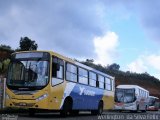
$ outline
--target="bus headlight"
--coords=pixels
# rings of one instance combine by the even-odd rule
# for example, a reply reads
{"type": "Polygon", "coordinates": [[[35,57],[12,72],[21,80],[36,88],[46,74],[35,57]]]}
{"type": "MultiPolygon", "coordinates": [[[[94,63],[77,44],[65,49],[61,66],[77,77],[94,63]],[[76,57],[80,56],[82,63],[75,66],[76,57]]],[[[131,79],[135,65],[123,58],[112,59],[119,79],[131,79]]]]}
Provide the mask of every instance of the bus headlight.
{"type": "Polygon", "coordinates": [[[47,93],[37,98],[36,101],[39,101],[47,97],[49,95],[47,93]]]}

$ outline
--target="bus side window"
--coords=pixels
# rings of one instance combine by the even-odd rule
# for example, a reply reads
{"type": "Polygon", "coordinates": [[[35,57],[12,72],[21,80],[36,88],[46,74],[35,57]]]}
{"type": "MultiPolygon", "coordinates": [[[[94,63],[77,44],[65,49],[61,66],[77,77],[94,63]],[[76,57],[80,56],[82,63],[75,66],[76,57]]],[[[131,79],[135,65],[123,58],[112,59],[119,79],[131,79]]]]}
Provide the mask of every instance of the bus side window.
{"type": "Polygon", "coordinates": [[[100,88],[104,89],[104,77],[100,75],[98,75],[99,87],[100,88]]]}
{"type": "Polygon", "coordinates": [[[88,84],[88,71],[84,69],[79,67],[78,70],[78,77],[79,83],[86,84],[88,84]]]}
{"type": "Polygon", "coordinates": [[[112,89],[112,83],[114,81],[109,78],[105,77],[105,89],[111,91],[112,89]]]}
{"type": "Polygon", "coordinates": [[[74,65],[69,63],[66,63],[66,80],[70,81],[77,82],[77,75],[78,77],[77,72],[77,66],[74,65]]]}
{"type": "Polygon", "coordinates": [[[64,68],[64,64],[63,60],[60,59],[56,57],[53,57],[52,68],[52,77],[62,79],[64,78],[64,72],[63,74],[64,68]]]}
{"type": "Polygon", "coordinates": [[[52,57],[52,86],[57,85],[63,82],[64,76],[64,61],[56,57],[52,57]]]}
{"type": "Polygon", "coordinates": [[[89,74],[89,85],[92,86],[96,87],[96,83],[97,77],[96,73],[94,73],[90,71],[89,74]]]}

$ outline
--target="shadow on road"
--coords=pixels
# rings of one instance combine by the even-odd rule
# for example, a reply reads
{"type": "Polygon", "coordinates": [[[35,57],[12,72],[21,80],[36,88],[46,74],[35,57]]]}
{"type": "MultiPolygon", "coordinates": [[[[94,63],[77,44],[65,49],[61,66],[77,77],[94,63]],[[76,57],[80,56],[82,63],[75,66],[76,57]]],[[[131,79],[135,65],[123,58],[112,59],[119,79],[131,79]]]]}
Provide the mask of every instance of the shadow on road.
{"type": "Polygon", "coordinates": [[[94,118],[92,117],[97,118],[97,115],[91,115],[91,113],[89,112],[81,112],[83,113],[79,113],[78,115],[68,115],[67,117],[63,117],[58,113],[37,113],[33,116],[29,116],[29,114],[25,113],[27,114],[19,114],[19,117],[36,118],[41,119],[46,119],[44,118],[51,119],[57,118],[60,119],[73,118],[74,119],[78,117],[80,119],[82,117],[90,117],[94,118]]]}
{"type": "MultiPolygon", "coordinates": [[[[28,113],[24,113],[18,114],[19,120],[31,120],[29,119],[36,120],[40,120],[38,119],[47,120],[45,119],[49,120],[47,119],[51,120],[49,119],[59,120],[63,119],[68,120],[66,119],[71,120],[83,120],[81,119],[86,120],[84,119],[89,120],[89,119],[96,120],[100,117],[96,115],[91,115],[91,113],[86,111],[82,112],[78,113],[80,114],[74,116],[73,114],[72,116],[70,115],[66,117],[64,117],[60,116],[59,112],[57,113],[52,112],[50,113],[51,112],[47,113],[36,113],[35,116],[29,116],[29,114],[28,113]]],[[[158,112],[147,111],[146,113],[139,112],[137,113],[133,113],[129,111],[124,111],[120,112],[114,111],[105,111],[102,116],[102,117],[105,116],[103,117],[107,116],[105,117],[110,116],[119,115],[123,117],[123,116],[126,117],[128,115],[132,116],[135,115],[146,115],[151,114],[149,115],[156,114],[160,114],[160,112],[156,111],[158,112]]]]}

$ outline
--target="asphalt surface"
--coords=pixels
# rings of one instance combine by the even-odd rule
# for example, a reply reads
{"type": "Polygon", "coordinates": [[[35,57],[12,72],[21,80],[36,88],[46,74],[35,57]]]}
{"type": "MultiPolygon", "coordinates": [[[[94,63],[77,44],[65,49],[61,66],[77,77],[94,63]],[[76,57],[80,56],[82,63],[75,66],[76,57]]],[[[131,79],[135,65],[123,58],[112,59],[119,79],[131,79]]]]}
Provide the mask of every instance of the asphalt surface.
{"type": "Polygon", "coordinates": [[[5,120],[160,120],[160,111],[148,111],[145,113],[137,112],[139,113],[133,113],[126,111],[122,112],[112,111],[106,111],[101,115],[91,115],[90,112],[80,112],[79,115],[75,116],[67,116],[66,118],[62,117],[61,117],[59,113],[36,113],[35,116],[32,117],[28,115],[28,113],[11,114],[1,114],[0,119],[5,120]]]}

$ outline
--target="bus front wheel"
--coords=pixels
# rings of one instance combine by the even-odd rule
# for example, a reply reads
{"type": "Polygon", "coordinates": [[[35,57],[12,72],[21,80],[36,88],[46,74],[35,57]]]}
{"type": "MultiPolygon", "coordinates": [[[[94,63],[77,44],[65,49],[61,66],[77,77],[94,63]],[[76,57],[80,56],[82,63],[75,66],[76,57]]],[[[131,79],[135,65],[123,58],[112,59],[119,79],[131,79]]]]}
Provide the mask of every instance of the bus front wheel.
{"type": "Polygon", "coordinates": [[[147,111],[147,107],[146,105],[144,110],[142,110],[142,112],[146,112],[147,111]]]}
{"type": "Polygon", "coordinates": [[[60,110],[60,115],[64,117],[65,117],[71,113],[72,109],[72,101],[68,99],[66,99],[63,105],[63,107],[61,111],[60,110]]]}
{"type": "Polygon", "coordinates": [[[138,104],[136,112],[140,111],[139,110],[139,106],[138,104]]]}
{"type": "Polygon", "coordinates": [[[35,109],[30,108],[29,111],[29,116],[34,116],[36,111],[35,109]]]}

